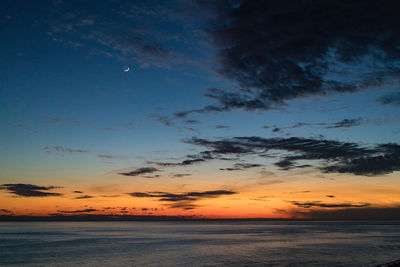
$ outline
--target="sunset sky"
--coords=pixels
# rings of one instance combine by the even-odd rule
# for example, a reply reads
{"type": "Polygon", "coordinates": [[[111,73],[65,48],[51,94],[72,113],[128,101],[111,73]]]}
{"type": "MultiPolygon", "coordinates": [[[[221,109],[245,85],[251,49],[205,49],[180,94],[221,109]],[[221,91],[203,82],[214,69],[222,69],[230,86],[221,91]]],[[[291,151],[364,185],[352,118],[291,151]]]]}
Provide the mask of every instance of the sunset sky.
{"type": "Polygon", "coordinates": [[[136,215],[181,216],[200,218],[265,218],[358,219],[400,218],[400,31],[399,0],[256,1],[121,1],[117,0],[97,1],[51,0],[45,1],[1,0],[0,5],[0,161],[0,216],[136,215]]]}

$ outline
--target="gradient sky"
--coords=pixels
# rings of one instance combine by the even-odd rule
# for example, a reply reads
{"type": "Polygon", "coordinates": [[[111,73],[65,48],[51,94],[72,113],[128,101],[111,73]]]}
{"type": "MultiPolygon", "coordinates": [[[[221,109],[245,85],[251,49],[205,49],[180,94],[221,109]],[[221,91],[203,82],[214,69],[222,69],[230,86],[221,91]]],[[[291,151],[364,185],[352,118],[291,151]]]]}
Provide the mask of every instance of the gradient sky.
{"type": "Polygon", "coordinates": [[[117,1],[22,1],[1,0],[0,5],[0,121],[0,215],[66,216],[79,214],[181,216],[216,218],[398,218],[400,209],[400,91],[400,5],[398,1],[333,1],[117,1]]]}

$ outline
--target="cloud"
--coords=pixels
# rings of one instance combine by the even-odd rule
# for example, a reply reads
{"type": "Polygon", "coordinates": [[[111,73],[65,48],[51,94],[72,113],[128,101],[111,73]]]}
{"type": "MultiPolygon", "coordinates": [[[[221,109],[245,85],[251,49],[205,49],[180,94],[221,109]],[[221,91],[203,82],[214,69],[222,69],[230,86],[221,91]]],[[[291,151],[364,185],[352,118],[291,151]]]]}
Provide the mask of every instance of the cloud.
{"type": "Polygon", "coordinates": [[[59,193],[47,192],[42,192],[45,191],[50,190],[55,188],[59,188],[61,187],[49,186],[40,186],[29,184],[1,184],[0,189],[1,189],[5,190],[15,195],[25,197],[43,197],[56,196],[60,196],[63,194],[59,193]]]}
{"type": "Polygon", "coordinates": [[[394,11],[399,9],[399,3],[395,1],[356,0],[298,1],[285,0],[279,1],[258,1],[244,0],[239,2],[225,1],[216,1],[206,6],[217,15],[211,20],[209,32],[214,45],[218,50],[219,65],[216,69],[221,75],[237,84],[239,88],[228,91],[219,89],[209,89],[205,96],[215,99],[218,104],[175,114],[179,116],[185,116],[191,113],[201,113],[213,111],[227,111],[240,108],[247,110],[271,109],[284,104],[289,100],[314,95],[325,95],[333,92],[348,93],[360,91],[372,86],[378,87],[388,82],[397,81],[400,70],[400,42],[399,15],[394,11]]]}
{"type": "Polygon", "coordinates": [[[49,153],[52,151],[62,152],[79,153],[86,153],[89,151],[82,149],[77,149],[65,148],[61,146],[55,146],[53,147],[44,147],[44,150],[49,153]]]}
{"type": "Polygon", "coordinates": [[[23,130],[24,132],[28,132],[34,134],[40,133],[39,132],[39,131],[35,129],[34,129],[29,126],[25,124],[16,124],[15,127],[16,127],[23,130]]]}
{"type": "Polygon", "coordinates": [[[58,212],[63,213],[86,213],[98,211],[97,209],[93,209],[89,208],[89,209],[78,210],[66,211],[59,210],[58,212]]]}
{"type": "Polygon", "coordinates": [[[121,196],[119,195],[101,195],[101,197],[112,198],[121,196]]]}
{"type": "Polygon", "coordinates": [[[386,174],[394,172],[400,170],[400,145],[396,144],[387,144],[379,145],[365,155],[356,157],[349,157],[341,160],[335,165],[328,166],[321,168],[324,172],[329,173],[335,172],[340,173],[352,173],[358,175],[365,175],[372,176],[386,174]]]}
{"type": "Polygon", "coordinates": [[[391,93],[393,94],[389,94],[378,99],[382,104],[388,104],[398,106],[400,106],[400,93],[391,93]]]}
{"type": "Polygon", "coordinates": [[[143,167],[129,172],[125,172],[119,173],[120,175],[129,176],[139,176],[139,175],[151,173],[159,171],[159,170],[153,167],[143,167]]]}
{"type": "Polygon", "coordinates": [[[123,156],[114,155],[106,154],[100,154],[96,155],[100,158],[109,159],[126,159],[129,157],[123,156]]]}
{"type": "Polygon", "coordinates": [[[259,164],[243,163],[237,163],[231,168],[221,168],[220,170],[234,171],[239,170],[244,170],[246,169],[260,167],[264,165],[259,164]]]}
{"type": "Polygon", "coordinates": [[[75,193],[82,194],[84,192],[76,190],[72,192],[75,193]]]}
{"type": "Polygon", "coordinates": [[[84,6],[79,10],[65,2],[64,8],[69,10],[68,14],[59,13],[62,9],[54,9],[53,11],[58,18],[45,20],[44,23],[50,26],[50,30],[46,33],[55,41],[78,47],[84,46],[89,42],[93,42],[102,50],[96,51],[107,56],[112,56],[116,53],[121,56],[131,56],[135,55],[139,57],[142,64],[161,64],[161,62],[156,62],[156,58],[168,58],[171,52],[161,44],[151,37],[151,32],[142,28],[136,27],[129,23],[126,17],[122,20],[117,20],[115,16],[123,17],[125,15],[115,11],[122,6],[109,7],[108,18],[101,14],[92,10],[87,10],[84,6]],[[78,38],[79,42],[73,41],[78,38]],[[86,23],[90,21],[94,23],[86,23]],[[97,13],[94,16],[93,12],[97,13]]]}
{"type": "Polygon", "coordinates": [[[221,196],[237,194],[237,192],[226,190],[214,190],[212,191],[195,192],[179,193],[155,192],[137,192],[129,193],[127,194],[133,197],[146,198],[155,198],[159,200],[157,201],[164,202],[168,202],[167,206],[171,208],[175,208],[192,209],[196,207],[195,202],[201,200],[201,199],[216,198],[221,196]]]}
{"type": "Polygon", "coordinates": [[[216,125],[216,128],[219,129],[225,129],[230,128],[230,126],[222,125],[216,125]]]}
{"type": "Polygon", "coordinates": [[[193,174],[189,174],[185,173],[187,174],[174,174],[173,177],[181,178],[182,177],[190,176],[193,174]]]}
{"type": "Polygon", "coordinates": [[[353,204],[351,203],[324,203],[320,201],[312,201],[304,202],[294,201],[290,201],[292,204],[299,207],[308,209],[309,208],[315,208],[313,207],[322,208],[357,208],[370,206],[370,204],[368,203],[353,204]]]}
{"type": "Polygon", "coordinates": [[[145,176],[141,176],[145,178],[151,178],[149,179],[153,178],[157,178],[161,176],[159,175],[149,175],[145,176]]]}
{"type": "Polygon", "coordinates": [[[86,195],[82,195],[74,198],[75,199],[85,199],[94,198],[94,196],[86,195]]]}
{"type": "MultiPolygon", "coordinates": [[[[271,131],[274,132],[279,132],[285,129],[293,129],[306,126],[317,127],[321,127],[326,129],[339,128],[348,128],[361,125],[370,122],[361,118],[356,118],[358,119],[344,119],[340,121],[334,122],[322,122],[312,123],[302,122],[298,122],[290,126],[278,128],[274,126],[275,128],[271,131]]],[[[270,128],[267,126],[263,126],[263,128],[270,128]]]]}
{"type": "Polygon", "coordinates": [[[286,159],[284,159],[280,161],[275,163],[274,165],[280,167],[281,170],[289,170],[293,168],[294,168],[294,162],[292,160],[286,159]]]}
{"type": "Polygon", "coordinates": [[[0,209],[0,213],[12,213],[12,211],[5,209],[0,209]]]}
{"type": "Polygon", "coordinates": [[[169,118],[171,117],[156,114],[153,114],[149,115],[149,117],[154,119],[159,122],[165,125],[166,126],[173,126],[173,118],[169,118]]]}
{"type": "Polygon", "coordinates": [[[155,67],[164,68],[178,67],[182,65],[200,66],[204,64],[194,51],[200,46],[204,45],[199,35],[200,27],[199,20],[203,19],[202,10],[195,8],[195,4],[190,1],[183,1],[175,0],[168,3],[157,1],[141,1],[137,2],[111,1],[102,2],[99,8],[93,9],[88,3],[77,5],[68,1],[63,1],[58,4],[54,4],[49,10],[44,6],[46,13],[38,20],[48,28],[46,33],[52,41],[61,43],[82,49],[86,48],[91,55],[100,55],[115,58],[123,62],[129,61],[141,68],[155,67]],[[185,49],[176,50],[172,49],[183,45],[185,49]]]}
{"type": "Polygon", "coordinates": [[[190,159],[184,160],[180,162],[172,163],[174,162],[156,162],[155,164],[159,165],[160,166],[168,167],[173,166],[186,166],[191,165],[202,162],[206,161],[206,159],[202,158],[198,158],[194,159],[190,159]]]}
{"type": "Polygon", "coordinates": [[[179,202],[173,203],[168,205],[169,208],[178,208],[186,210],[192,210],[197,208],[199,206],[190,201],[181,201],[179,202]]]}
{"type": "Polygon", "coordinates": [[[158,192],[142,193],[138,192],[134,193],[128,193],[128,195],[130,195],[134,197],[144,197],[159,198],[159,201],[170,201],[172,202],[184,200],[192,200],[192,201],[204,198],[212,198],[217,197],[223,195],[229,195],[236,194],[236,192],[225,190],[215,190],[213,191],[195,192],[191,192],[178,194],[162,192],[158,192]]]}
{"type": "Polygon", "coordinates": [[[203,151],[199,155],[207,155],[210,159],[219,158],[224,155],[234,155],[238,156],[249,155],[257,155],[260,157],[277,157],[274,155],[268,155],[267,152],[277,150],[284,154],[280,156],[280,160],[274,164],[282,169],[280,170],[289,170],[297,168],[309,167],[309,164],[295,165],[296,161],[318,161],[316,168],[326,173],[348,173],[359,175],[373,176],[387,174],[400,170],[400,145],[393,143],[389,143],[372,146],[363,146],[357,143],[345,142],[330,140],[294,137],[288,138],[265,138],[254,136],[250,137],[238,137],[216,140],[208,140],[195,137],[185,141],[187,143],[208,148],[209,150],[203,151]]]}
{"type": "Polygon", "coordinates": [[[183,121],[185,124],[196,124],[201,123],[197,120],[190,119],[183,121]]]}
{"type": "Polygon", "coordinates": [[[345,119],[341,121],[334,123],[330,126],[325,127],[327,128],[347,128],[360,125],[362,121],[362,119],[360,118],[356,119],[345,119]]]}

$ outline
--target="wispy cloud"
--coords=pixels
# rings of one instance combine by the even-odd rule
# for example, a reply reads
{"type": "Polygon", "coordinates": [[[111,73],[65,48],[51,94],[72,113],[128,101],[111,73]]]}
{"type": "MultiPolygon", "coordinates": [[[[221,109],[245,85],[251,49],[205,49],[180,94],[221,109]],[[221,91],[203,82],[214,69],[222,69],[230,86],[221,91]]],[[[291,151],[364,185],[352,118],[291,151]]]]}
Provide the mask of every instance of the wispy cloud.
{"type": "Polygon", "coordinates": [[[58,212],[63,213],[88,213],[97,211],[99,210],[95,209],[89,208],[90,209],[76,210],[72,210],[68,211],[58,210],[58,212]]]}
{"type": "Polygon", "coordinates": [[[322,208],[357,208],[370,206],[370,203],[360,203],[356,204],[352,203],[324,203],[320,201],[310,201],[304,202],[294,201],[290,201],[292,204],[299,207],[308,209],[309,208],[315,208],[313,207],[322,208]]]}
{"type": "Polygon", "coordinates": [[[105,159],[118,159],[116,160],[122,159],[126,159],[130,157],[125,156],[116,155],[106,154],[98,154],[97,157],[105,159]]]}
{"type": "Polygon", "coordinates": [[[387,104],[396,106],[400,106],[400,93],[391,93],[393,94],[389,94],[378,99],[382,104],[387,104]]]}
{"type": "Polygon", "coordinates": [[[156,162],[154,163],[160,166],[166,167],[175,166],[187,166],[199,163],[206,161],[206,159],[202,158],[197,158],[193,159],[190,159],[184,160],[180,162],[156,162]]]}
{"type": "Polygon", "coordinates": [[[132,60],[141,68],[153,67],[168,68],[184,65],[201,66],[202,58],[195,58],[191,52],[186,53],[173,49],[175,43],[185,44],[190,51],[194,43],[197,47],[202,45],[196,33],[196,29],[199,30],[199,26],[195,19],[200,19],[202,10],[193,8],[196,4],[189,1],[174,1],[166,3],[157,1],[131,2],[122,2],[106,1],[101,3],[101,8],[94,9],[85,2],[78,6],[65,0],[54,5],[39,21],[48,27],[47,34],[51,40],[82,49],[88,49],[91,55],[101,55],[107,57],[112,57],[122,61],[132,60]],[[160,27],[156,25],[168,25],[168,27],[160,27]]]}
{"type": "Polygon", "coordinates": [[[174,174],[173,177],[181,178],[182,177],[191,176],[192,174],[185,173],[183,174],[174,174]]]}
{"type": "Polygon", "coordinates": [[[82,195],[74,198],[75,199],[87,199],[94,198],[94,196],[86,195],[82,195]]]}
{"type": "Polygon", "coordinates": [[[235,171],[239,170],[243,170],[251,168],[261,167],[264,166],[260,164],[244,163],[235,163],[233,167],[229,168],[220,168],[220,170],[235,171]]]}
{"type": "Polygon", "coordinates": [[[145,174],[147,174],[159,171],[159,170],[153,167],[141,167],[143,168],[139,168],[132,171],[119,173],[120,174],[126,176],[137,176],[145,174]]]}
{"type": "Polygon", "coordinates": [[[89,151],[84,149],[80,149],[64,148],[63,146],[59,146],[49,147],[47,146],[43,148],[45,151],[49,153],[53,151],[60,152],[78,153],[86,153],[89,151]]]}

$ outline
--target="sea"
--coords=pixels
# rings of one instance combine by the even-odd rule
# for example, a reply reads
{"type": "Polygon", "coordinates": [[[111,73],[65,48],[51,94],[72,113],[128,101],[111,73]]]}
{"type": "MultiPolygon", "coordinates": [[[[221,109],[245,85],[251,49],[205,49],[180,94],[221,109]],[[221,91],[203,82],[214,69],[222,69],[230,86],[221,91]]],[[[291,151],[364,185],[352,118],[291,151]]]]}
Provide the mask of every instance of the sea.
{"type": "Polygon", "coordinates": [[[104,221],[102,222],[0,222],[0,265],[5,266],[375,266],[400,259],[400,222],[392,221],[367,222],[307,221],[159,221],[155,222],[133,221],[104,221]]]}

